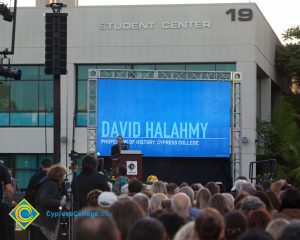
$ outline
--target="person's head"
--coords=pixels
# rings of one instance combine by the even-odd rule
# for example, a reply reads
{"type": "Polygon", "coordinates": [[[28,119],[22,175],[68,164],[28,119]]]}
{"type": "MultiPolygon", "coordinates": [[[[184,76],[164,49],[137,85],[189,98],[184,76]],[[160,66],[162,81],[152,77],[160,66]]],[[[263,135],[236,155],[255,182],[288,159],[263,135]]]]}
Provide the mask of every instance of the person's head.
{"type": "Polygon", "coordinates": [[[275,209],[274,208],[268,196],[265,192],[257,192],[253,195],[256,196],[259,198],[260,198],[261,201],[265,203],[263,204],[265,204],[268,211],[271,212],[275,209]]]}
{"type": "Polygon", "coordinates": [[[265,229],[268,224],[272,219],[272,217],[270,213],[265,209],[259,208],[261,209],[257,209],[252,211],[251,210],[248,216],[248,220],[249,228],[258,228],[265,229]]]}
{"type": "Polygon", "coordinates": [[[194,230],[195,222],[193,221],[187,222],[184,226],[179,229],[174,238],[174,240],[199,240],[199,239],[196,235],[195,237],[194,230]]]}
{"type": "Polygon", "coordinates": [[[96,156],[89,154],[87,155],[85,155],[82,161],[82,173],[89,174],[90,174],[94,172],[96,172],[97,166],[97,162],[98,164],[96,156]]]}
{"type": "Polygon", "coordinates": [[[161,181],[156,181],[158,182],[154,182],[151,186],[151,190],[155,193],[162,193],[166,195],[167,195],[167,189],[165,184],[161,181]]]}
{"type": "Polygon", "coordinates": [[[56,164],[54,165],[48,169],[47,175],[48,177],[49,178],[55,181],[60,184],[63,183],[65,175],[67,172],[67,171],[64,167],[59,164],[56,164]]]}
{"type": "Polygon", "coordinates": [[[282,187],[287,184],[286,180],[280,179],[282,180],[279,180],[275,182],[272,183],[270,187],[271,191],[272,191],[279,197],[281,190],[282,187]]]}
{"type": "Polygon", "coordinates": [[[145,218],[144,219],[140,219],[135,222],[132,226],[128,234],[128,240],[151,240],[155,239],[156,240],[164,240],[166,235],[164,228],[162,223],[155,219],[145,218]]]}
{"type": "Polygon", "coordinates": [[[176,233],[179,229],[180,227],[184,225],[186,221],[180,216],[178,214],[174,213],[165,213],[158,217],[158,219],[163,225],[165,229],[168,236],[168,239],[173,239],[176,233]]]}
{"type": "Polygon", "coordinates": [[[237,240],[274,240],[271,235],[264,231],[265,230],[259,229],[251,229],[239,237],[237,240]]]}
{"type": "Polygon", "coordinates": [[[236,191],[238,194],[241,190],[240,187],[241,189],[241,184],[243,183],[247,183],[247,180],[243,179],[237,179],[234,183],[233,187],[232,187],[231,191],[236,191]]]}
{"type": "Polygon", "coordinates": [[[88,206],[93,207],[97,207],[98,205],[98,199],[99,195],[103,192],[102,191],[98,189],[94,189],[90,191],[87,196],[87,202],[88,206]]]}
{"type": "Polygon", "coordinates": [[[255,187],[251,184],[253,183],[247,182],[242,182],[240,186],[240,187],[239,191],[243,191],[249,193],[251,195],[252,195],[256,192],[255,187]]]}
{"type": "Polygon", "coordinates": [[[127,172],[127,170],[125,166],[121,165],[120,166],[119,164],[118,169],[119,176],[126,176],[127,172]]]}
{"type": "Polygon", "coordinates": [[[230,210],[233,210],[234,208],[234,198],[232,194],[230,193],[222,193],[222,194],[225,198],[230,208],[230,210]]]}
{"type": "Polygon", "coordinates": [[[115,193],[111,192],[103,192],[99,195],[98,200],[98,206],[99,206],[103,209],[107,209],[114,203],[118,200],[118,199],[115,193]]]}
{"type": "MultiPolygon", "coordinates": [[[[114,221],[111,217],[77,217],[74,222],[75,240],[98,240],[100,235],[102,240],[120,240],[120,236],[119,231],[114,221]]],[[[83,210],[87,211],[98,211],[97,209],[87,208],[83,210]]]]}
{"type": "Polygon", "coordinates": [[[281,201],[281,210],[287,208],[295,208],[300,209],[300,191],[296,189],[288,189],[283,192],[283,193],[281,201]]]}
{"type": "Polygon", "coordinates": [[[279,236],[285,227],[286,226],[289,224],[289,221],[285,219],[281,218],[277,218],[269,222],[265,230],[275,239],[278,239],[279,236]]]}
{"type": "Polygon", "coordinates": [[[180,188],[179,192],[185,193],[190,199],[192,207],[194,204],[194,192],[192,188],[188,186],[183,186],[185,187],[180,188]]]}
{"type": "Polygon", "coordinates": [[[122,136],[118,136],[117,139],[117,145],[121,146],[123,143],[123,137],[122,136]]]}
{"type": "Polygon", "coordinates": [[[270,190],[266,191],[265,192],[265,193],[269,198],[274,209],[278,211],[280,210],[281,205],[280,201],[278,197],[275,193],[270,190]]]}
{"type": "Polygon", "coordinates": [[[195,222],[195,231],[200,239],[203,240],[210,240],[214,239],[215,240],[222,239],[224,235],[225,226],[224,217],[215,209],[209,207],[204,209],[203,209],[196,219],[195,222]]]}
{"type": "Polygon", "coordinates": [[[226,198],[220,193],[215,193],[211,198],[209,203],[209,207],[217,209],[223,216],[228,212],[230,211],[230,208],[228,203],[227,202],[226,198]]]}
{"type": "Polygon", "coordinates": [[[242,199],[240,203],[239,210],[241,210],[247,217],[249,213],[249,212],[253,210],[255,210],[261,208],[266,209],[266,207],[264,203],[257,197],[253,196],[248,196],[243,199],[242,199]]]}
{"type": "Polygon", "coordinates": [[[127,238],[128,232],[133,223],[139,219],[146,217],[145,213],[137,203],[131,200],[127,200],[123,199],[125,200],[120,200],[111,205],[109,209],[109,212],[111,212],[114,219],[121,233],[122,240],[126,240],[127,238]]]}
{"type": "Polygon", "coordinates": [[[161,209],[162,209],[161,203],[163,202],[161,201],[168,199],[166,195],[162,193],[155,193],[150,199],[150,212],[153,213],[161,209]]]}
{"type": "Polygon", "coordinates": [[[133,178],[129,180],[128,185],[128,191],[129,195],[133,195],[137,193],[142,191],[143,187],[143,186],[142,182],[135,178],[133,178]]]}
{"type": "Polygon", "coordinates": [[[211,195],[210,191],[206,188],[204,188],[200,189],[197,193],[196,198],[196,206],[198,209],[202,209],[208,207],[211,196],[211,195]]]}
{"type": "Polygon", "coordinates": [[[205,185],[205,189],[206,188],[210,191],[211,195],[212,196],[217,193],[220,193],[220,189],[219,185],[218,185],[214,182],[209,182],[205,185]]]}
{"type": "Polygon", "coordinates": [[[239,192],[236,196],[234,202],[234,207],[235,209],[239,209],[240,208],[240,204],[243,199],[248,196],[249,196],[249,194],[245,192],[239,192]]]}
{"type": "Polygon", "coordinates": [[[46,158],[42,160],[42,164],[41,165],[42,171],[47,171],[52,165],[52,160],[51,160],[47,158],[46,158]]]}
{"type": "Polygon", "coordinates": [[[264,180],[262,183],[263,190],[265,191],[269,191],[271,186],[272,182],[271,180],[264,180]]]}
{"type": "Polygon", "coordinates": [[[245,232],[246,232],[248,228],[248,224],[246,216],[239,211],[235,210],[235,211],[230,212],[225,215],[225,239],[228,240],[234,240],[236,239],[245,232]]]}
{"type": "Polygon", "coordinates": [[[278,238],[278,240],[291,240],[300,239],[300,220],[297,220],[293,221],[284,228],[278,238]]]}
{"type": "Polygon", "coordinates": [[[189,214],[191,206],[191,202],[189,197],[184,193],[177,193],[177,194],[173,196],[172,201],[172,208],[174,213],[178,213],[177,214],[185,219],[187,219],[189,216],[189,214]]]}
{"type": "Polygon", "coordinates": [[[7,168],[7,171],[10,177],[12,178],[13,177],[13,173],[11,168],[7,168]]]}
{"type": "Polygon", "coordinates": [[[149,215],[149,211],[150,201],[148,197],[148,196],[143,193],[139,193],[135,194],[132,198],[132,200],[138,203],[141,207],[147,216],[149,215]]]}
{"type": "Polygon", "coordinates": [[[166,186],[168,198],[169,196],[170,198],[177,193],[178,193],[179,189],[180,188],[176,185],[178,184],[172,183],[168,183],[166,186]]]}

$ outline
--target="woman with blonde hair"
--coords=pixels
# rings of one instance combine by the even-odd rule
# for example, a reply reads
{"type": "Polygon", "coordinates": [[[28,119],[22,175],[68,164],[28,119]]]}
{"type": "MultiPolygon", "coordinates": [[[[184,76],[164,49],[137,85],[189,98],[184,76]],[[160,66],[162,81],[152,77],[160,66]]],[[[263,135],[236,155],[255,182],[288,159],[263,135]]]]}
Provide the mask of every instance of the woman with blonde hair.
{"type": "Polygon", "coordinates": [[[196,198],[196,208],[201,209],[208,207],[211,196],[211,195],[210,191],[206,188],[204,188],[200,189],[197,193],[196,198]]]}
{"type": "Polygon", "coordinates": [[[158,182],[154,182],[151,186],[151,190],[155,193],[162,193],[166,195],[167,195],[167,189],[165,184],[161,181],[156,181],[158,182]]]}
{"type": "Polygon", "coordinates": [[[209,206],[218,210],[223,216],[227,213],[231,211],[230,207],[225,197],[220,193],[215,193],[211,198],[209,202],[209,206]]]}

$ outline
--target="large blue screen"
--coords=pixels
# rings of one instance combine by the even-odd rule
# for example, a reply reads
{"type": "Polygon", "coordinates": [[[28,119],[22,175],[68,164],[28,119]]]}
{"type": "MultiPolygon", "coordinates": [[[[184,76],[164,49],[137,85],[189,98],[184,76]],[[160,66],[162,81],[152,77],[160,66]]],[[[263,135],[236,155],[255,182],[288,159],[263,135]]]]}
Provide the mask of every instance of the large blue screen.
{"type": "Polygon", "coordinates": [[[230,82],[214,81],[188,81],[166,80],[144,80],[112,79],[98,79],[97,84],[97,115],[97,151],[104,156],[109,156],[110,152],[111,146],[116,143],[116,137],[122,135],[125,142],[129,144],[131,150],[141,150],[144,156],[167,157],[229,157],[230,151],[230,99],[231,86],[230,82]]]}

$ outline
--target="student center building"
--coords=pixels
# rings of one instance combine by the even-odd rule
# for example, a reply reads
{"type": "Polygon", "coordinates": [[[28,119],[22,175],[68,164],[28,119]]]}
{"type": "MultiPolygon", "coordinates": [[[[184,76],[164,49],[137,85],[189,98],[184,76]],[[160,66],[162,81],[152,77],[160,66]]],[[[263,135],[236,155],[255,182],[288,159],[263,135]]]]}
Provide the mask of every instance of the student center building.
{"type": "MultiPolygon", "coordinates": [[[[87,93],[88,69],[109,69],[138,70],[202,71],[241,72],[240,107],[241,126],[240,133],[240,174],[248,176],[249,163],[256,160],[256,121],[270,119],[272,105],[282,93],[288,91],[288,86],[276,75],[274,60],[276,47],[280,42],[269,24],[255,3],[225,4],[118,6],[78,6],[72,1],[64,1],[69,6],[62,9],[62,13],[68,13],[67,74],[61,76],[61,163],[69,168],[70,162],[69,154],[74,141],[74,150],[83,155],[88,152],[87,109],[87,93]]],[[[38,1],[37,7],[17,8],[15,54],[9,56],[11,66],[22,70],[22,80],[0,78],[0,159],[15,172],[16,177],[20,179],[20,188],[26,188],[30,176],[36,171],[45,155],[51,158],[53,153],[53,76],[44,74],[45,52],[45,13],[53,12],[44,6],[44,1],[38,1]]],[[[178,182],[184,181],[205,183],[213,180],[231,181],[230,159],[200,158],[144,158],[144,178],[153,173],[163,180],[178,182]]],[[[1,21],[0,50],[10,47],[11,23],[1,21]]],[[[114,99],[118,101],[117,94],[114,99]]]]}

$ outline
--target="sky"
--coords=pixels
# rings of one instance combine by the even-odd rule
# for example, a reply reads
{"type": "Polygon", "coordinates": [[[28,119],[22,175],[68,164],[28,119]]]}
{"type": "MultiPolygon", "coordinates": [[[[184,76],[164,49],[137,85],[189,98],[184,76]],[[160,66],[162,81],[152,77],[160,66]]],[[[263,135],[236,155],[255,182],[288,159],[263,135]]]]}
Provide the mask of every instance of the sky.
{"type": "MultiPolygon", "coordinates": [[[[279,38],[282,40],[282,35],[288,28],[293,27],[300,25],[300,0],[125,0],[78,0],[79,6],[90,5],[135,5],[158,4],[192,4],[215,3],[254,2],[256,3],[267,20],[279,38]]],[[[20,7],[30,7],[35,6],[36,0],[18,0],[17,5],[20,7]]],[[[0,2],[3,2],[9,6],[13,4],[14,0],[0,0],[0,2]]],[[[58,2],[64,2],[63,1],[56,1],[58,2]]]]}

